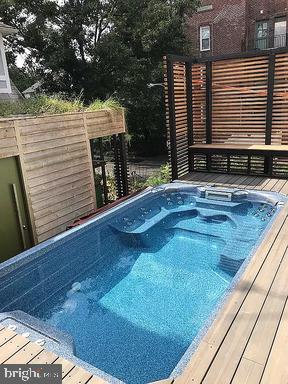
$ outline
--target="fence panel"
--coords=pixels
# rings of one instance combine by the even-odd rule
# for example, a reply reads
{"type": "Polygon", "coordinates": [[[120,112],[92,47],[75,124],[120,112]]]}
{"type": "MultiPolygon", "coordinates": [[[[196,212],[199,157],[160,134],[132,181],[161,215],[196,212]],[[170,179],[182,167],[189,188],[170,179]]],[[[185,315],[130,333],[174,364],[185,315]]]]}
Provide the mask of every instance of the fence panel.
{"type": "Polygon", "coordinates": [[[251,144],[265,144],[266,120],[267,92],[268,68],[268,56],[253,58],[217,61],[213,65],[213,91],[212,114],[212,143],[251,144]]]}
{"type": "Polygon", "coordinates": [[[187,100],[186,95],[187,91],[186,86],[186,71],[185,62],[170,62],[169,59],[165,65],[165,75],[164,82],[166,86],[166,96],[165,94],[167,110],[166,118],[168,133],[168,143],[172,177],[174,179],[187,174],[189,170],[188,151],[188,134],[187,111],[187,100]]]}

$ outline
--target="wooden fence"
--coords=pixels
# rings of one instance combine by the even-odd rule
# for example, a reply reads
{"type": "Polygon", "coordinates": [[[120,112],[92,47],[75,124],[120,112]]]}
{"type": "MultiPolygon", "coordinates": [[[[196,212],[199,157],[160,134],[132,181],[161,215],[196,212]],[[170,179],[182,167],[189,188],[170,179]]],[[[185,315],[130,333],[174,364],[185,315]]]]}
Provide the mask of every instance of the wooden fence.
{"type": "MultiPolygon", "coordinates": [[[[209,156],[209,167],[207,163],[207,155],[196,154],[192,156],[187,148],[194,144],[257,144],[288,145],[288,50],[279,50],[248,53],[233,56],[215,57],[197,60],[191,58],[172,55],[167,56],[164,61],[165,71],[167,122],[172,175],[173,179],[180,177],[191,171],[209,170],[216,172],[247,173],[247,168],[250,174],[265,174],[265,156],[245,155],[225,156],[221,154],[209,156]]],[[[288,177],[288,159],[280,156],[273,156],[272,175],[279,177],[288,177]]]]}
{"type": "MultiPolygon", "coordinates": [[[[79,217],[88,214],[96,208],[94,179],[89,140],[100,137],[122,134],[125,132],[125,120],[123,111],[105,111],[73,113],[36,117],[24,117],[0,120],[0,159],[15,156],[19,157],[20,163],[28,205],[34,241],[36,243],[47,239],[65,230],[67,225],[79,217]]],[[[123,169],[121,176],[125,177],[123,169]]]]}

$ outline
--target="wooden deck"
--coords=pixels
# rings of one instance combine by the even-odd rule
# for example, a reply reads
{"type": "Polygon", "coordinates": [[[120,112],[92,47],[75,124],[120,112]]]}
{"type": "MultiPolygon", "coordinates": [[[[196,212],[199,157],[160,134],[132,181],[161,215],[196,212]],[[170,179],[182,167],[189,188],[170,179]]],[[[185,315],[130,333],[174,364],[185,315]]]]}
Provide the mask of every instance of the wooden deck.
{"type": "MultiPolygon", "coordinates": [[[[223,308],[203,339],[184,372],[181,376],[175,379],[174,384],[202,383],[209,384],[288,384],[288,366],[287,362],[288,348],[288,205],[286,205],[275,221],[271,229],[249,264],[236,288],[229,297],[223,308]]],[[[73,363],[46,350],[42,347],[31,342],[26,338],[6,328],[0,327],[0,363],[43,364],[62,364],[63,370],[63,384],[104,384],[106,381],[91,374],[73,363]]],[[[216,174],[195,173],[183,178],[197,184],[223,186],[281,192],[288,195],[288,180],[270,179],[259,177],[222,175],[216,174]]],[[[171,379],[165,379],[158,384],[168,384],[173,382],[171,379]]]]}
{"type": "Polygon", "coordinates": [[[288,195],[288,180],[284,179],[270,178],[259,176],[233,175],[213,173],[208,173],[197,172],[187,175],[180,180],[191,182],[198,185],[215,185],[220,187],[248,189],[254,189],[268,191],[278,192],[283,194],[288,195]]]}
{"type": "MultiPolygon", "coordinates": [[[[184,373],[173,382],[177,384],[200,383],[211,384],[259,384],[288,384],[288,366],[287,362],[288,350],[288,218],[288,205],[286,205],[275,221],[273,225],[245,271],[239,283],[228,299],[192,357],[184,373]]],[[[288,180],[269,179],[261,177],[222,175],[216,174],[193,173],[183,178],[197,184],[206,184],[224,187],[232,187],[273,191],[288,194],[288,180]]]]}
{"type": "Polygon", "coordinates": [[[76,366],[72,362],[60,357],[53,353],[46,350],[42,347],[30,341],[24,337],[7,328],[0,326],[0,364],[62,364],[62,384],[104,384],[107,382],[101,378],[96,377],[82,368],[76,366]]]}

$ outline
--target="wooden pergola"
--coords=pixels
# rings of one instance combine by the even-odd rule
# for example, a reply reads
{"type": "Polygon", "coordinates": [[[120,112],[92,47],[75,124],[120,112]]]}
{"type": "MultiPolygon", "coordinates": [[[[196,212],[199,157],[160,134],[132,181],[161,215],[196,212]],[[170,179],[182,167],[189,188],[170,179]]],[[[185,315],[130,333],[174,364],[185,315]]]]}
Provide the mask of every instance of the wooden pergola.
{"type": "Polygon", "coordinates": [[[176,179],[192,171],[201,171],[274,176],[286,178],[288,173],[288,53],[287,48],[274,50],[253,52],[200,59],[172,55],[168,55],[165,59],[165,73],[167,121],[172,178],[176,179]]]}

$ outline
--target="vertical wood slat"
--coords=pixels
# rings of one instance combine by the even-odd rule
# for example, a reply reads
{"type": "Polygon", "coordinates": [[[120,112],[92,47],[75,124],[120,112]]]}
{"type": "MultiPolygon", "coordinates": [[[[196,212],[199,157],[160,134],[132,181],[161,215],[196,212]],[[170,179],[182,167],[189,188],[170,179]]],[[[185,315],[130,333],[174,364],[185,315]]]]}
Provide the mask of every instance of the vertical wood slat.
{"type": "Polygon", "coordinates": [[[103,190],[104,200],[105,204],[108,204],[109,201],[108,196],[108,192],[107,179],[104,154],[103,143],[103,137],[99,138],[100,156],[101,165],[101,169],[103,184],[103,190]]]}
{"type": "Polygon", "coordinates": [[[117,138],[117,135],[113,135],[112,138],[112,143],[114,151],[114,173],[116,180],[116,184],[118,198],[122,196],[121,186],[120,171],[121,173],[119,154],[117,138]]]}
{"type": "MultiPolygon", "coordinates": [[[[207,61],[206,64],[206,143],[211,145],[212,141],[212,69],[213,69],[211,61],[207,61]]],[[[207,155],[206,157],[206,161],[207,171],[211,171],[212,164],[211,155],[207,155]]]]}
{"type": "Polygon", "coordinates": [[[193,98],[193,137],[194,143],[203,143],[206,139],[206,115],[204,111],[206,103],[206,90],[205,92],[206,84],[206,66],[203,64],[192,64],[192,76],[193,98]]]}
{"type": "MultiPolygon", "coordinates": [[[[265,143],[265,144],[270,146],[272,139],[272,135],[273,113],[274,90],[275,76],[275,54],[271,54],[269,57],[268,73],[267,92],[267,97],[266,120],[265,143]]],[[[271,176],[273,172],[273,158],[270,156],[266,156],[264,162],[264,173],[271,176]]]]}
{"type": "Polygon", "coordinates": [[[116,185],[118,198],[120,198],[129,195],[128,167],[127,156],[127,150],[125,138],[124,134],[113,135],[112,140],[114,151],[114,173],[116,180],[116,185]]]}
{"type": "Polygon", "coordinates": [[[266,127],[265,142],[266,146],[271,144],[272,133],[273,113],[274,92],[275,72],[275,54],[271,54],[269,57],[268,76],[268,82],[267,87],[268,85],[267,94],[267,99],[266,120],[266,127]]]}
{"type": "Polygon", "coordinates": [[[121,133],[123,134],[119,134],[120,146],[120,151],[121,171],[121,177],[123,188],[123,195],[126,196],[129,194],[129,190],[128,173],[127,151],[126,141],[125,138],[125,134],[121,133]]]}
{"type": "Polygon", "coordinates": [[[167,73],[168,95],[169,117],[169,129],[170,153],[171,167],[172,179],[174,180],[178,178],[177,155],[177,151],[176,128],[175,106],[174,83],[174,72],[173,63],[167,56],[167,73]]]}
{"type": "Polygon", "coordinates": [[[89,162],[89,166],[91,182],[92,192],[93,201],[95,209],[97,208],[96,190],[95,187],[94,173],[93,162],[92,158],[91,145],[88,133],[87,124],[86,114],[84,113],[82,114],[83,120],[83,125],[86,138],[87,151],[89,162]]]}
{"type": "MultiPolygon", "coordinates": [[[[186,68],[186,91],[187,113],[187,119],[188,141],[188,147],[189,147],[194,144],[193,125],[193,97],[192,76],[192,65],[190,62],[186,62],[185,66],[186,68]]],[[[193,172],[193,157],[190,151],[188,152],[189,162],[189,172],[193,172]]]]}
{"type": "Polygon", "coordinates": [[[212,94],[212,63],[211,61],[207,61],[206,66],[206,143],[211,145],[212,141],[212,101],[213,103],[212,94]]]}

